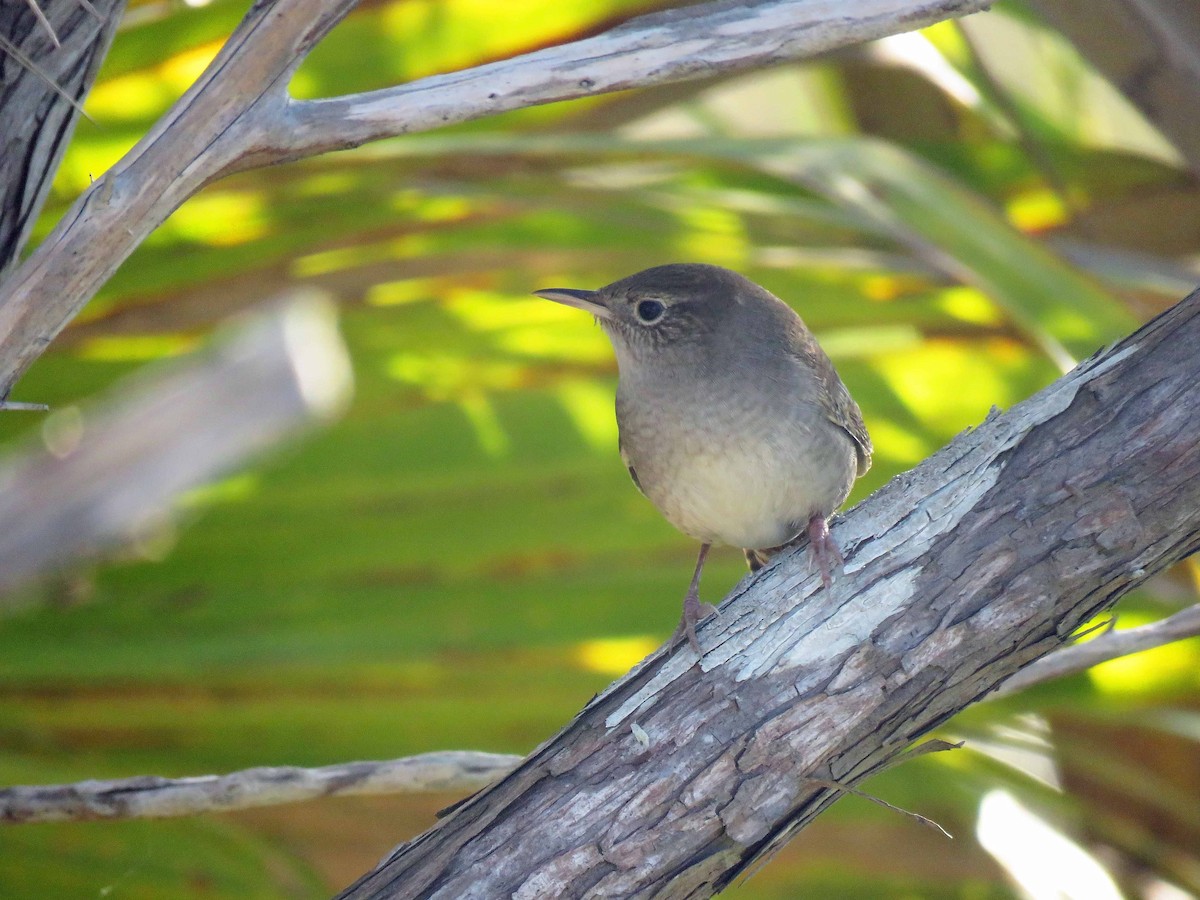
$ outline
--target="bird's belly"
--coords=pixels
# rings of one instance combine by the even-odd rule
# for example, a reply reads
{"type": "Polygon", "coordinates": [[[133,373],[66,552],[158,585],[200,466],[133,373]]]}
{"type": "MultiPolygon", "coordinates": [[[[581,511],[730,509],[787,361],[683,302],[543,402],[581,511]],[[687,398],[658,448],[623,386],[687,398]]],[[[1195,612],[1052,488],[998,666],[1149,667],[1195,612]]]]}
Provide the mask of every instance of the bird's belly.
{"type": "Polygon", "coordinates": [[[798,443],[744,439],[721,446],[694,442],[685,452],[670,453],[670,465],[659,468],[642,479],[644,492],[676,528],[700,541],[752,548],[776,547],[794,538],[814,514],[828,516],[843,501],[853,479],[853,450],[848,441],[821,440],[798,443]]]}

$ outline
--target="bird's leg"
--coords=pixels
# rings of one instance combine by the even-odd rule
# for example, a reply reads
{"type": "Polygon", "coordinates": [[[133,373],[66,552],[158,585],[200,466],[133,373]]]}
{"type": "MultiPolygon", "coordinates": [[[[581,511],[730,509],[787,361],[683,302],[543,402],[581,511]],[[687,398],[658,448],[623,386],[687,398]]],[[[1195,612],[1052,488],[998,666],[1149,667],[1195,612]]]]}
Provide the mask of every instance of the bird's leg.
{"type": "Polygon", "coordinates": [[[832,582],[832,571],[835,565],[840,568],[844,563],[844,558],[837,544],[830,534],[825,516],[815,515],[810,518],[807,528],[810,548],[810,562],[815,562],[824,587],[829,588],[832,582]]]}
{"type": "Polygon", "coordinates": [[[702,651],[694,628],[698,622],[717,612],[716,606],[700,601],[698,592],[704,562],[711,545],[705,542],[700,549],[693,576],[683,603],[683,613],[681,621],[672,638],[672,643],[682,634],[686,636],[689,643],[696,652],[702,655],[702,651]]]}

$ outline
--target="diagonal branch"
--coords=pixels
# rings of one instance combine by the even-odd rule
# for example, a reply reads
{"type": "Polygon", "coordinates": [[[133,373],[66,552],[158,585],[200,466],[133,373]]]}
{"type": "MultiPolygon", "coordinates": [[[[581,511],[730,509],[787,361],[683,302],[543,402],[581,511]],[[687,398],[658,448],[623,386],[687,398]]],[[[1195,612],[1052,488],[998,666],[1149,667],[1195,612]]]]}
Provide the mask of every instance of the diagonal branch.
{"type": "Polygon", "coordinates": [[[354,5],[352,0],[259,0],[199,80],[128,154],[83,194],[43,243],[0,289],[0,401],[5,399],[20,376],[130,254],[176,208],[206,184],[229,173],[543,103],[699,77],[794,59],[984,9],[989,0],[860,0],[849,13],[841,0],[759,0],[749,3],[717,2],[635,20],[597,37],[393,89],[330,100],[296,102],[287,97],[287,82],[309,51],[354,5]]]}
{"type": "Polygon", "coordinates": [[[683,646],[653,655],[594,701],[504,780],[465,802],[434,828],[403,846],[343,894],[345,898],[572,897],[708,897],[810,823],[843,792],[887,765],[913,743],[1037,658],[1064,644],[1078,627],[1155,573],[1200,548],[1200,355],[1199,292],[1009,412],[995,415],[850,511],[834,528],[847,557],[846,572],[828,589],[821,589],[799,548],[744,582],[701,629],[702,659],[683,646]]]}

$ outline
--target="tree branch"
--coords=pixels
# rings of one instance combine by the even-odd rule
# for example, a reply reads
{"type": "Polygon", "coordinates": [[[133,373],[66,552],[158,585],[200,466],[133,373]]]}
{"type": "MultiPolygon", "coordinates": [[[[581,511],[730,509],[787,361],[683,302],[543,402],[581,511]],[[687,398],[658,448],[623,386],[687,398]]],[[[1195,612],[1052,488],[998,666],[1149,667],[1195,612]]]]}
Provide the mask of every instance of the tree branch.
{"type": "Polygon", "coordinates": [[[342,897],[707,897],[784,843],[849,788],[880,769],[916,740],[992,690],[1022,667],[1066,642],[1075,631],[1131,588],[1200,547],[1200,356],[1200,291],[1109,350],[1099,354],[1010,412],[993,416],[856,507],[834,526],[848,564],[831,589],[821,590],[800,547],[745,581],[701,629],[701,660],[684,645],[658,652],[607,690],[506,778],[467,801],[434,828],[398,849],[342,897]]]}
{"type": "Polygon", "coordinates": [[[139,144],[83,194],[49,236],[0,289],[0,402],[6,398],[19,377],[149,233],[193,193],[224,174],[543,103],[705,76],[779,62],[918,27],[985,8],[989,0],[859,0],[851,13],[841,0],[760,0],[748,3],[712,3],[634,20],[601,36],[397,88],[329,100],[295,102],[287,96],[287,82],[309,51],[353,6],[353,0],[259,0],[206,71],[139,144]]]}
{"type": "Polygon", "coordinates": [[[282,160],[357,146],[365,142],[440,127],[515,109],[641,87],[709,77],[732,71],[768,66],[907,31],[986,8],[989,2],[948,0],[860,0],[851,7],[838,0],[726,0],[637,18],[601,35],[460,72],[423,79],[407,85],[356,95],[290,104],[272,149],[282,160]]]}
{"type": "Polygon", "coordinates": [[[1007,680],[992,696],[997,697],[1018,693],[1040,683],[1079,673],[1101,663],[1200,635],[1200,605],[1194,605],[1156,622],[1123,631],[1110,631],[1086,643],[1062,648],[1047,656],[1034,662],[1007,680]]]}
{"type": "Polygon", "coordinates": [[[521,757],[477,752],[450,751],[379,762],[356,762],[315,768],[269,767],[249,769],[222,776],[204,776],[174,779],[150,776],[59,785],[9,787],[0,791],[0,822],[17,823],[126,818],[156,818],[225,811],[307,800],[327,796],[479,790],[513,769],[521,757]]]}

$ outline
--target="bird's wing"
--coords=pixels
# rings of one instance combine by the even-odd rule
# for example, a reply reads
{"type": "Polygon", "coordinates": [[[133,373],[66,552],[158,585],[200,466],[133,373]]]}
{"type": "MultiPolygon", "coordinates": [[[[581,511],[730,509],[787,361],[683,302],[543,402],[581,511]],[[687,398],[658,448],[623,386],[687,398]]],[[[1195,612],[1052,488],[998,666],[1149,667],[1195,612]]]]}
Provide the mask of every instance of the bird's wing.
{"type": "Polygon", "coordinates": [[[859,408],[844,385],[829,358],[817,343],[815,337],[805,328],[801,327],[794,333],[792,352],[813,371],[819,386],[818,400],[828,420],[845,431],[854,443],[857,460],[857,475],[861,476],[869,470],[872,461],[873,447],[859,408]]]}
{"type": "Polygon", "coordinates": [[[869,470],[872,459],[873,447],[859,408],[838,376],[834,371],[832,382],[826,382],[822,404],[830,421],[845,430],[854,443],[857,459],[857,475],[861,477],[869,470]]]}

